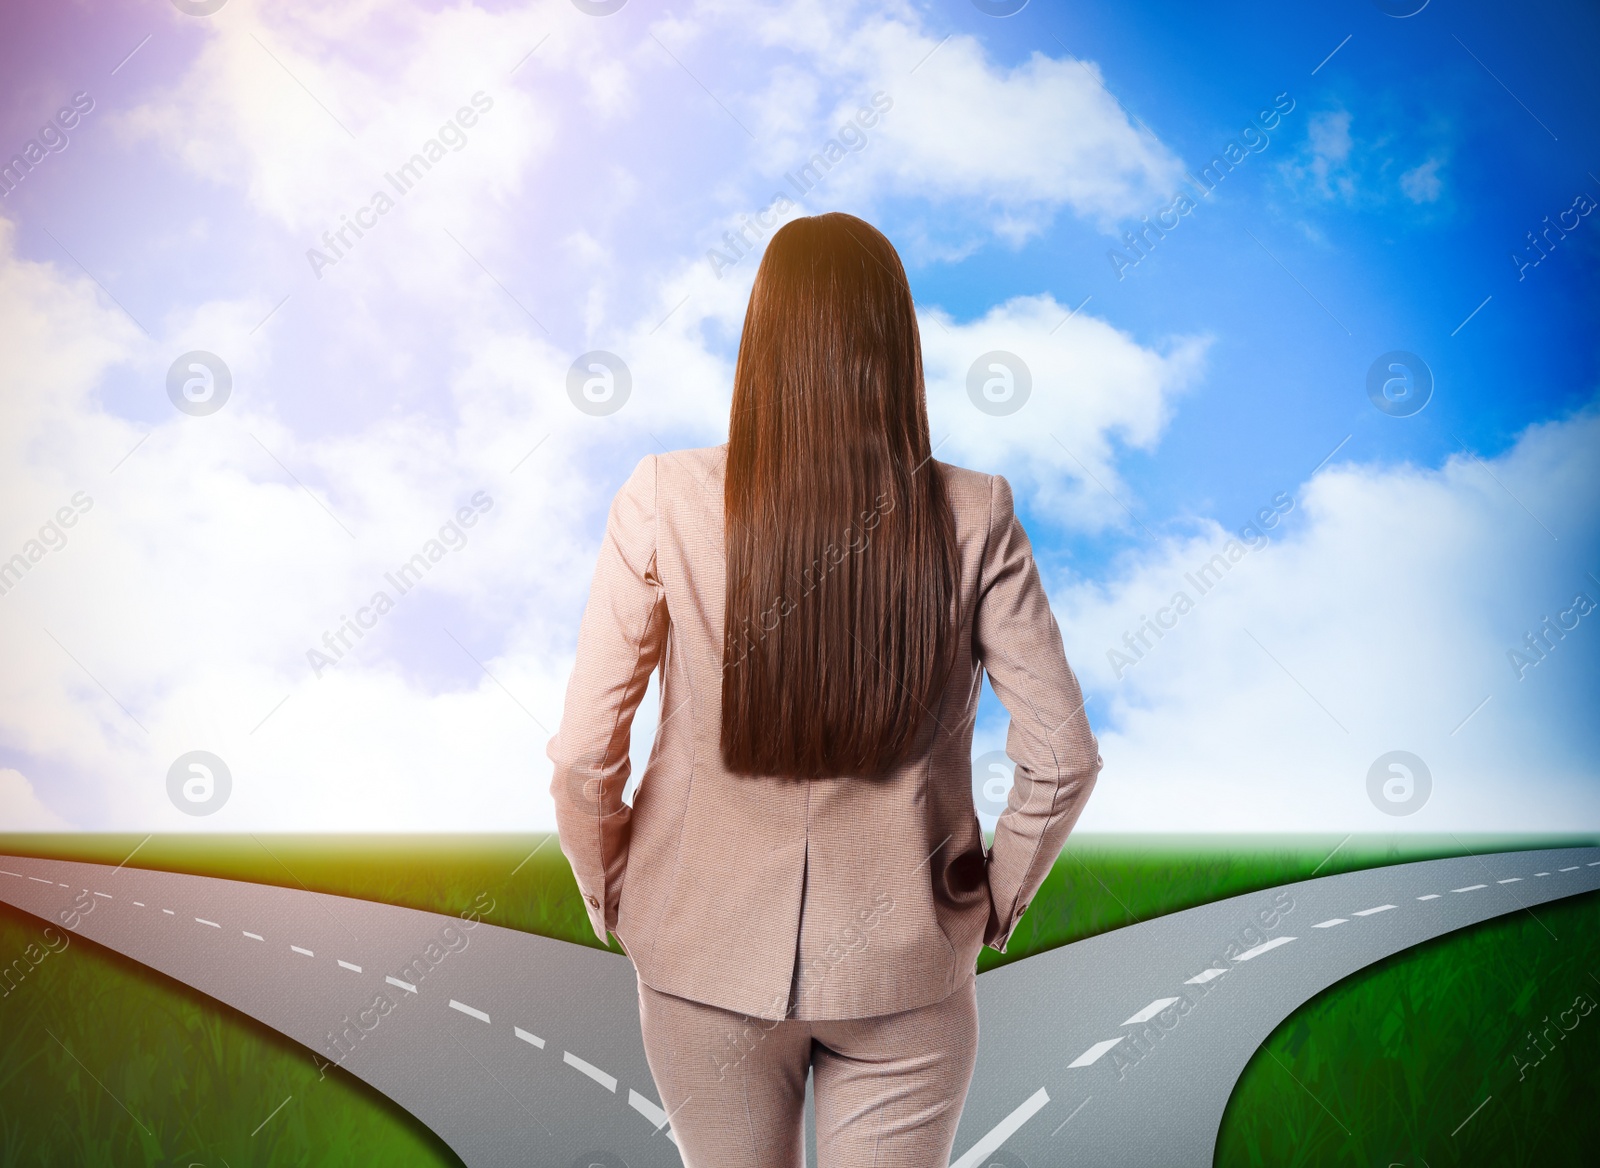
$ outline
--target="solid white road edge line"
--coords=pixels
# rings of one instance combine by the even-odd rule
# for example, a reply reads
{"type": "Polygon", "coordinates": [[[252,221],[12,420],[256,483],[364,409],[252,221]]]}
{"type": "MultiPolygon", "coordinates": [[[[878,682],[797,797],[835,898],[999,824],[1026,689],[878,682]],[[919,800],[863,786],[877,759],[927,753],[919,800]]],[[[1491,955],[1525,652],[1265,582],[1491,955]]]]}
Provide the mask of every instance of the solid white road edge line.
{"type": "Polygon", "coordinates": [[[1040,1087],[1036,1092],[978,1141],[962,1156],[951,1164],[949,1168],[977,1168],[1029,1119],[1050,1101],[1046,1088],[1040,1087]]]}

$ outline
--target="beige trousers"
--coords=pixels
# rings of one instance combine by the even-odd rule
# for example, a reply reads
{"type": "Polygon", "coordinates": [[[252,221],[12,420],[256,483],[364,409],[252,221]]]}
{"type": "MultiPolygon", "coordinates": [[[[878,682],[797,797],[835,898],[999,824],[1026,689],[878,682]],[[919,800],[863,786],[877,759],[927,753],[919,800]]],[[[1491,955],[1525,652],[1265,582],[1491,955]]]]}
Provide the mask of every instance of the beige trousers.
{"type": "Polygon", "coordinates": [[[978,1028],[975,977],[941,1001],[899,1013],[841,1020],[759,1019],[657,991],[639,982],[641,1022],[647,1058],[686,1168],[804,1168],[803,1122],[807,1069],[812,1069],[819,1168],[946,1168],[976,1059],[978,1028]]]}

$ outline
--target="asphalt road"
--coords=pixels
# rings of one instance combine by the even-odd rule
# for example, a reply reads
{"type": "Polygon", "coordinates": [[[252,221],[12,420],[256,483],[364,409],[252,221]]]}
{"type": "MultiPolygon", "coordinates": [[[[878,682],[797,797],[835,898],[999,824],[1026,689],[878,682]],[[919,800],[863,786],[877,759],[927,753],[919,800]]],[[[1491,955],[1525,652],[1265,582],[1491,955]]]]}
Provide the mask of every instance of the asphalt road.
{"type": "Polygon", "coordinates": [[[637,981],[630,961],[618,955],[459,918],[349,898],[213,878],[102,865],[0,856],[0,898],[63,928],[77,904],[94,904],[78,917],[75,933],[152,967],[280,1031],[384,1093],[436,1132],[472,1168],[611,1164],[608,1155],[633,1168],[681,1166],[645,1060],[638,1022],[637,981]]]}
{"type": "Polygon", "coordinates": [[[1289,1014],[1320,991],[1384,957],[1465,926],[1600,887],[1600,848],[1516,852],[1401,864],[1304,881],[1208,904],[1107,933],[988,972],[979,978],[980,1052],[951,1168],[985,1168],[989,1165],[1204,1166],[1212,1163],[1221,1117],[1239,1075],[1261,1044],[1289,1014]]]}
{"type": "MultiPolygon", "coordinates": [[[[510,1165],[651,1168],[682,1165],[642,1053],[632,964],[619,955],[448,916],[295,889],[105,865],[0,856],[0,899],[169,975],[282,1032],[386,1094],[436,1132],[470,1168],[510,1165]]],[[[1210,1165],[1223,1109],[1244,1066],[1271,1031],[1304,1001],[1358,969],[1443,933],[1600,886],[1600,848],[1506,853],[1404,864],[1304,881],[1160,917],[990,971],[978,978],[981,1036],[977,1066],[951,1166],[1210,1165]]]]}

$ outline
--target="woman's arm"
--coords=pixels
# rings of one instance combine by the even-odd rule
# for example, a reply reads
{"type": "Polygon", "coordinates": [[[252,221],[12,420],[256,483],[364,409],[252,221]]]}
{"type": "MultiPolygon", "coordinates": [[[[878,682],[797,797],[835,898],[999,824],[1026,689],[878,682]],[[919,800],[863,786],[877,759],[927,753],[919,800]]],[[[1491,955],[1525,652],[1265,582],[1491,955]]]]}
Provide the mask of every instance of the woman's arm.
{"type": "Polygon", "coordinates": [[[567,687],[560,729],[550,739],[546,753],[555,766],[551,792],[555,804],[560,846],[570,862],[596,935],[605,943],[608,930],[615,925],[631,830],[631,809],[621,798],[630,774],[630,725],[666,642],[668,616],[664,590],[656,572],[656,458],[651,454],[640,461],[611,504],[605,534],[579,632],[575,665],[567,687]]]}
{"type": "Polygon", "coordinates": [[[1086,717],[1080,686],[1065,657],[1061,636],[1041,583],[1029,541],[1014,511],[1012,491],[1004,476],[991,479],[990,525],[982,563],[974,628],[975,651],[1011,718],[1005,750],[1016,766],[1007,807],[998,820],[987,866],[993,909],[984,942],[1003,953],[1011,933],[1058,856],[1095,783],[1103,762],[1086,717]]]}

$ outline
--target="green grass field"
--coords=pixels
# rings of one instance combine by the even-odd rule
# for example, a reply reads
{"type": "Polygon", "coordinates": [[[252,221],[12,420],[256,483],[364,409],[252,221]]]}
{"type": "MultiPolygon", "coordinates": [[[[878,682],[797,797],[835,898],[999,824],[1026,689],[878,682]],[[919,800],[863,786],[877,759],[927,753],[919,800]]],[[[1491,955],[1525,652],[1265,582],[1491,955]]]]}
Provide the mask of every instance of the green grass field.
{"type": "MultiPolygon", "coordinates": [[[[1600,1000],[1600,895],[1587,895],[1442,938],[1363,971],[1309,1002],[1272,1035],[1242,1076],[1224,1121],[1217,1162],[1224,1165],[1580,1164],[1593,1162],[1597,1122],[1591,1105],[1600,1082],[1600,1012],[1580,1020],[1537,1065],[1527,1036],[1586,992],[1600,1000]]],[[[0,1001],[0,1163],[8,1165],[447,1165],[460,1163],[428,1130],[365,1085],[336,1070],[321,1076],[309,1051],[252,1021],[124,958],[73,937],[0,1001]]],[[[451,914],[489,902],[492,923],[598,947],[565,861],[549,836],[60,836],[0,836],[0,851],[194,872],[366,898],[451,914]]],[[[979,971],[1139,920],[1308,876],[1447,855],[1597,841],[1589,838],[1239,837],[1074,836],[1002,956],[985,949],[979,971]]],[[[43,921],[0,905],[0,965],[43,943],[43,921]]]]}
{"type": "Polygon", "coordinates": [[[1588,893],[1442,937],[1369,967],[1306,1003],[1279,1027],[1247,1066],[1224,1115],[1216,1163],[1230,1166],[1389,1165],[1572,1168],[1600,1163],[1600,1008],[1600,893],[1588,893]],[[1542,1058],[1530,1041],[1582,995],[1587,993],[1592,1014],[1569,1013],[1570,1033],[1550,1029],[1549,1054],[1542,1058]]]}

